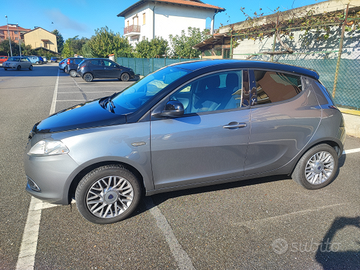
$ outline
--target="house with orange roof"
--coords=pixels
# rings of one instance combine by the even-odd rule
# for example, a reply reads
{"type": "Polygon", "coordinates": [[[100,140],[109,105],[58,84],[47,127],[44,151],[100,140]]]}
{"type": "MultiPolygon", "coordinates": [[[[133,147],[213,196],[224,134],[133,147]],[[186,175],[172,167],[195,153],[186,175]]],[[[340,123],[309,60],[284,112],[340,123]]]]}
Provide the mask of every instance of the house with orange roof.
{"type": "Polygon", "coordinates": [[[10,34],[10,39],[15,42],[18,43],[20,39],[23,43],[24,42],[24,38],[23,35],[28,32],[32,30],[30,29],[23,28],[19,26],[17,25],[19,24],[7,24],[9,25],[0,26],[0,41],[2,41],[8,39],[10,34]]]}
{"type": "Polygon", "coordinates": [[[146,39],[150,40],[156,37],[161,37],[164,39],[169,40],[169,35],[180,35],[183,30],[187,31],[188,27],[194,27],[199,28],[201,32],[206,28],[208,23],[210,26],[210,32],[213,33],[214,29],[214,23],[215,15],[220,12],[225,11],[225,9],[220,7],[204,3],[198,0],[140,0],[117,15],[119,17],[125,17],[124,35],[133,46],[138,42],[146,39]]]}

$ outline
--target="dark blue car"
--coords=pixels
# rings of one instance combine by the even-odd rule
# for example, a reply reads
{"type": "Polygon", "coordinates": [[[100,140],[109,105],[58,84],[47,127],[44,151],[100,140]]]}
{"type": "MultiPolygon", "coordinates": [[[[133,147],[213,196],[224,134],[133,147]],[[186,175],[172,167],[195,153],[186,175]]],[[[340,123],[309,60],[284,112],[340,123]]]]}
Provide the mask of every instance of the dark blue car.
{"type": "Polygon", "coordinates": [[[78,65],[77,72],[85,81],[90,82],[95,78],[116,78],[122,81],[127,81],[136,77],[133,69],[122,66],[108,59],[104,58],[90,58],[92,59],[87,59],[83,61],[78,65]]]}

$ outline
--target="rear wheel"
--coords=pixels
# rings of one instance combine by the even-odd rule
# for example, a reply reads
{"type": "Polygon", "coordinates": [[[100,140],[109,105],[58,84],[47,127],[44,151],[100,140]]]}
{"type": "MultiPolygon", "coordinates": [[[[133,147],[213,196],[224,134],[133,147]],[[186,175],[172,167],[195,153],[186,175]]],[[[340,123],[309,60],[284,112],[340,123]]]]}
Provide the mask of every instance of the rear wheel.
{"type": "Polygon", "coordinates": [[[76,70],[70,70],[70,72],[69,73],[71,77],[76,77],[77,75],[77,74],[76,70]]]}
{"type": "Polygon", "coordinates": [[[129,74],[125,72],[125,73],[122,74],[120,78],[122,82],[123,81],[128,81],[130,78],[129,74]]]}
{"type": "Polygon", "coordinates": [[[85,73],[83,77],[83,79],[87,82],[91,82],[93,79],[93,75],[90,73],[85,73]]]}
{"type": "Polygon", "coordinates": [[[33,70],[33,66],[31,64],[29,67],[29,70],[33,70]]]}
{"type": "Polygon", "coordinates": [[[84,218],[91,222],[99,224],[107,224],[117,222],[126,218],[135,210],[139,203],[142,195],[141,185],[135,175],[121,165],[106,165],[93,170],[84,177],[80,182],[76,190],[75,197],[78,210],[84,218]]]}
{"type": "Polygon", "coordinates": [[[21,70],[21,66],[19,64],[17,67],[18,72],[19,71],[21,70]]]}
{"type": "Polygon", "coordinates": [[[321,144],[312,148],[305,153],[296,166],[294,171],[292,175],[293,180],[299,184],[307,189],[318,189],[324,187],[330,183],[334,180],[338,169],[338,159],[337,152],[330,146],[326,144],[321,144]]]}
{"type": "Polygon", "coordinates": [[[5,71],[7,71],[7,68],[4,68],[5,71]]]}

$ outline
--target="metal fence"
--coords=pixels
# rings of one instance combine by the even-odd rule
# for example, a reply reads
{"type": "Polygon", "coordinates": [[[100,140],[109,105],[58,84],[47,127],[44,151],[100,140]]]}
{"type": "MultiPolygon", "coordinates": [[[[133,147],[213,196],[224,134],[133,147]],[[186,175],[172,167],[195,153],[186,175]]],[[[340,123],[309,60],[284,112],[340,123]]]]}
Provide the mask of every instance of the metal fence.
{"type": "Polygon", "coordinates": [[[140,75],[145,76],[163,67],[171,64],[176,63],[192,60],[200,60],[198,59],[181,59],[159,58],[126,58],[120,57],[115,61],[119,64],[133,69],[135,73],[140,75]]]}

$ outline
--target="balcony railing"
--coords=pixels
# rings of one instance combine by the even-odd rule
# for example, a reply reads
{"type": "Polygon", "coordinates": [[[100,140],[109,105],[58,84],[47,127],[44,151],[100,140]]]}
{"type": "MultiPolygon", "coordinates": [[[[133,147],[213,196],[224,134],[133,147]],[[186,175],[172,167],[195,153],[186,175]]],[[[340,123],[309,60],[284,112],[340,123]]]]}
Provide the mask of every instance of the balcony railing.
{"type": "Polygon", "coordinates": [[[141,28],[140,25],[132,25],[125,27],[124,31],[124,35],[130,34],[133,33],[139,35],[140,33],[141,28]]]}

